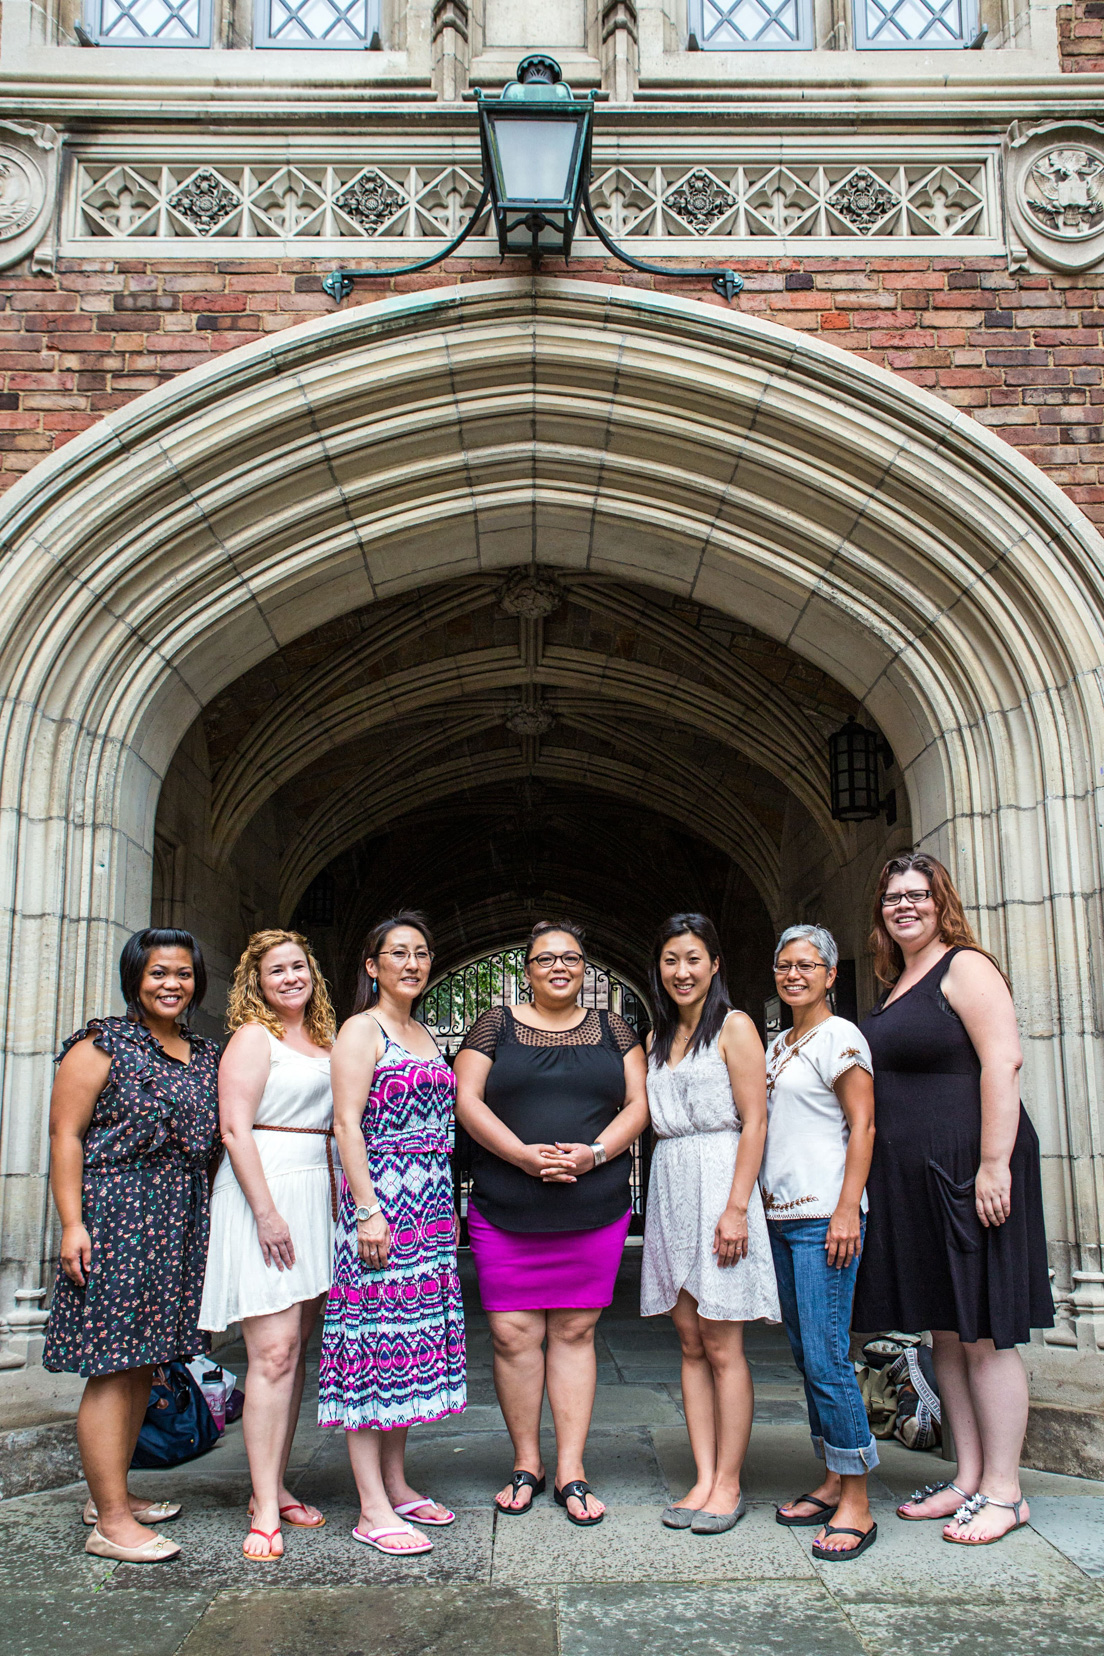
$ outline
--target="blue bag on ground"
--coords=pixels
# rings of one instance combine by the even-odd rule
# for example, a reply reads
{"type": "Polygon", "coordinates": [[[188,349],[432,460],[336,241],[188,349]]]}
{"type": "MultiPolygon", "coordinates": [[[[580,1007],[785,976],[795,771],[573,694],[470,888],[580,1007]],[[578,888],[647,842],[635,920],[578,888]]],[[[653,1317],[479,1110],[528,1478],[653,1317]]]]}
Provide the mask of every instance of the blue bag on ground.
{"type": "Polygon", "coordinates": [[[215,1446],[219,1439],[219,1431],[203,1394],[182,1362],[174,1361],[155,1368],[149,1404],[131,1464],[133,1468],[154,1469],[171,1467],[202,1455],[215,1446]]]}

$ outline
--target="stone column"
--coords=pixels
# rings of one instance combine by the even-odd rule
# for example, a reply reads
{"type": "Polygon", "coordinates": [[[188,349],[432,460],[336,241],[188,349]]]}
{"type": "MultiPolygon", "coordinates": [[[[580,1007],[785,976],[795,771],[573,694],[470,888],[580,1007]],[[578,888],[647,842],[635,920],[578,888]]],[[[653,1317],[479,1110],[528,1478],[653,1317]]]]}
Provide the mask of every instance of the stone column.
{"type": "Polygon", "coordinates": [[[602,0],[600,18],[600,47],[603,83],[614,102],[630,102],[638,84],[639,74],[639,53],[636,6],[633,0],[602,0]]]}
{"type": "Polygon", "coordinates": [[[467,0],[435,0],[432,21],[432,46],[434,83],[442,101],[457,102],[468,86],[468,69],[470,58],[470,10],[467,0]]]}

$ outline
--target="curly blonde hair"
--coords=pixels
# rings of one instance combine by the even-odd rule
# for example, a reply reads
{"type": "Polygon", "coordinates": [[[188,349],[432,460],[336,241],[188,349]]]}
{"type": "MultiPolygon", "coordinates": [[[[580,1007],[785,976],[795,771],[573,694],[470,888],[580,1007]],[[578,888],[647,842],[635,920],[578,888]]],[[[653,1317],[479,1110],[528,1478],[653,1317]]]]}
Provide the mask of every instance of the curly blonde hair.
{"type": "Polygon", "coordinates": [[[228,999],[227,1027],[231,1033],[247,1023],[260,1023],[278,1039],[284,1039],[284,1026],[276,1013],[264,998],[260,983],[260,965],[264,955],[282,944],[293,944],[302,949],[310,969],[312,992],[304,1013],[304,1030],[311,1042],[320,1047],[331,1048],[336,1036],[336,1018],[321,971],[306,938],[297,932],[273,928],[259,931],[251,936],[235,970],[228,999]]]}

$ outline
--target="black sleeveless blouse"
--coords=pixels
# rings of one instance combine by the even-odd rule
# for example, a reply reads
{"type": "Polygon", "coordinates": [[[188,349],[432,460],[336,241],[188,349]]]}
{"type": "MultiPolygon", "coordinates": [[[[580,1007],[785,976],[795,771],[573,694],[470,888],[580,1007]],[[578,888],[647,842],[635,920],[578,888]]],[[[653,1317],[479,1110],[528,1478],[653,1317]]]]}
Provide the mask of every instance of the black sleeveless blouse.
{"type": "MultiPolygon", "coordinates": [[[[641,1043],[629,1024],[616,1014],[590,1009],[580,1024],[566,1031],[544,1031],[521,1024],[507,1007],[496,1007],[483,1014],[468,1033],[461,1049],[476,1050],[493,1059],[484,1094],[486,1104],[524,1143],[593,1142],[623,1107],[625,1100],[624,1054],[641,1043]]],[[[627,1151],[580,1177],[575,1184],[545,1183],[473,1143],[471,1201],[485,1221],[510,1232],[549,1232],[597,1229],[621,1219],[630,1208],[631,1155],[627,1151]]]]}

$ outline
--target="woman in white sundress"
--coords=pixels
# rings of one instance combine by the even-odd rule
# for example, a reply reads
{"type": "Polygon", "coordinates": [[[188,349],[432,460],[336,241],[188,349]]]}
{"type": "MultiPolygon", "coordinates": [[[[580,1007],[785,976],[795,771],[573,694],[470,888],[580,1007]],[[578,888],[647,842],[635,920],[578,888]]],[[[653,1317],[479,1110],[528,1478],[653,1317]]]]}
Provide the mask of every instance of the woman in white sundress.
{"type": "Polygon", "coordinates": [[[272,1562],[283,1556],[281,1521],[298,1528],[321,1528],[324,1516],[289,1493],[284,1480],[304,1388],[306,1346],[331,1281],[338,1168],[335,1163],[330,1063],[336,1023],[324,981],[306,940],[294,931],[265,930],[253,935],[236,969],[230,993],[228,1024],[233,1032],[219,1069],[220,1126],[227,1152],[214,1181],[211,1200],[211,1236],[199,1325],[214,1332],[241,1320],[248,1358],[243,1428],[253,1487],[244,1556],[254,1562],[272,1562]]]}
{"type": "Polygon", "coordinates": [[[763,1047],[751,1019],[730,1007],[717,932],[708,917],[691,913],[672,916],[659,931],[651,967],[653,1030],[649,1043],[647,1093],[656,1142],[651,1171],[643,1253],[641,1311],[644,1316],[671,1314],[681,1343],[683,1403],[697,1474],[693,1488],[662,1515],[665,1526],[710,1535],[731,1529],[746,1510],[740,1480],[755,1408],[752,1381],[743,1346],[743,1323],[755,1319],[781,1320],[771,1250],[758,1182],[767,1124],[763,1047]]]}

